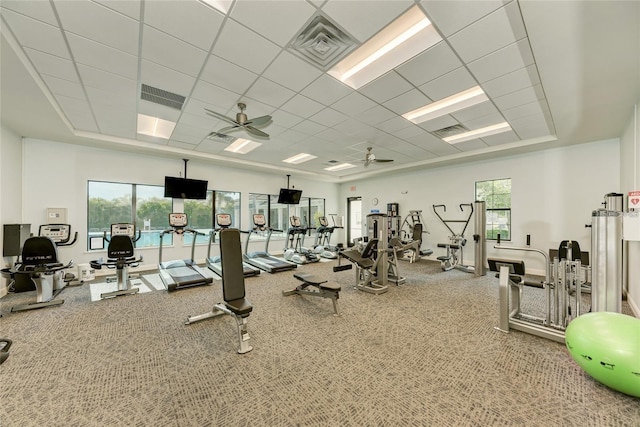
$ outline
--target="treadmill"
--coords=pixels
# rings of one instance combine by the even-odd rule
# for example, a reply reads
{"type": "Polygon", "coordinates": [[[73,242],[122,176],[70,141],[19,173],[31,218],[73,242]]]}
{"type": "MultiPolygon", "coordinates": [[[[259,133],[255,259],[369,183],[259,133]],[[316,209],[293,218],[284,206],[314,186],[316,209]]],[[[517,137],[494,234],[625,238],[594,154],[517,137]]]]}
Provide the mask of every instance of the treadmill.
{"type": "MultiPolygon", "coordinates": [[[[209,245],[208,247],[206,263],[208,268],[214,272],[219,276],[222,277],[222,265],[220,256],[214,257],[210,257],[212,243],[215,242],[215,236],[220,230],[229,228],[231,224],[231,214],[216,214],[216,222],[218,227],[210,232],[209,245]]],[[[243,272],[245,278],[255,276],[260,274],[261,270],[253,267],[249,264],[243,261],[243,272]]]]}
{"type": "Polygon", "coordinates": [[[268,247],[271,235],[273,231],[282,231],[272,229],[266,225],[266,220],[264,214],[254,214],[253,217],[254,227],[250,230],[249,230],[245,246],[244,260],[251,265],[269,273],[274,273],[296,269],[297,265],[280,258],[272,256],[268,253],[268,247]],[[265,250],[256,252],[248,252],[251,234],[255,232],[266,232],[267,236],[265,244],[265,250]]]}
{"type": "Polygon", "coordinates": [[[186,213],[169,213],[169,223],[172,228],[163,231],[160,235],[159,260],[159,274],[162,281],[166,288],[169,292],[184,288],[211,284],[214,278],[204,276],[196,267],[197,265],[194,260],[196,237],[205,234],[192,229],[187,228],[188,221],[186,213]],[[163,239],[165,234],[171,234],[182,235],[185,233],[193,233],[193,240],[191,254],[191,259],[175,260],[162,262],[163,239]]]}

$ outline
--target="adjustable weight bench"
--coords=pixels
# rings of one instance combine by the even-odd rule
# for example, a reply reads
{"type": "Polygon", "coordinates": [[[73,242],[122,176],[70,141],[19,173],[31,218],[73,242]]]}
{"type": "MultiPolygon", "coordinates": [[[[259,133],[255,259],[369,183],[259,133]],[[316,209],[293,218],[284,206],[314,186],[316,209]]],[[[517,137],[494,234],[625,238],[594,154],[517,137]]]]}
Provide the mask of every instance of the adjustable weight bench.
{"type": "Polygon", "coordinates": [[[220,254],[222,270],[223,303],[219,303],[213,306],[212,310],[201,315],[189,316],[185,324],[190,324],[198,321],[220,316],[226,314],[230,315],[236,319],[239,343],[238,353],[243,354],[253,350],[249,343],[250,337],[247,330],[247,319],[253,308],[251,304],[245,297],[244,273],[240,234],[237,229],[228,228],[220,231],[220,254]]]}
{"type": "Polygon", "coordinates": [[[283,296],[288,296],[296,294],[301,295],[308,295],[331,299],[333,304],[334,312],[336,316],[340,315],[338,304],[339,293],[342,288],[337,283],[331,282],[314,275],[306,273],[295,273],[294,277],[302,282],[304,282],[292,290],[282,292],[283,296]],[[309,287],[315,288],[317,290],[308,290],[309,287]]]}

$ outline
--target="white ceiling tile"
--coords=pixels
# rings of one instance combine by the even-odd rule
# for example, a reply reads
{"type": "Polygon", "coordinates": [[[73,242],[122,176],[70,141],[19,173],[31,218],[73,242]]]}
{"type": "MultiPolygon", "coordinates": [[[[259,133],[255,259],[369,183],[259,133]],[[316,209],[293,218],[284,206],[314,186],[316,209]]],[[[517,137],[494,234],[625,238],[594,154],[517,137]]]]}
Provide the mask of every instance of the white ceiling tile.
{"type": "Polygon", "coordinates": [[[62,1],[55,4],[64,30],[96,41],[114,48],[134,55],[138,54],[139,28],[139,22],[94,2],[84,1],[62,1]],[[89,15],[93,19],[85,19],[89,15]]]}
{"type": "Polygon", "coordinates": [[[67,37],[74,59],[77,63],[100,69],[123,76],[130,79],[137,79],[138,67],[138,57],[130,54],[70,33],[67,37]]]}
{"type": "Polygon", "coordinates": [[[194,142],[183,141],[178,138],[174,139],[172,135],[172,139],[169,140],[168,145],[168,146],[187,150],[194,150],[196,146],[200,143],[201,139],[194,142]]]}
{"type": "Polygon", "coordinates": [[[510,124],[515,133],[522,139],[526,139],[549,135],[553,134],[552,133],[548,124],[546,115],[542,113],[538,114],[532,115],[516,119],[510,120],[510,124]]]}
{"type": "Polygon", "coordinates": [[[226,113],[229,109],[234,108],[240,97],[240,95],[217,86],[200,80],[196,85],[190,98],[200,100],[207,104],[209,109],[214,110],[221,109],[223,113],[226,113]]]}
{"type": "Polygon", "coordinates": [[[309,120],[305,120],[294,126],[289,129],[291,130],[303,133],[307,135],[314,135],[321,132],[328,127],[309,120]]]}
{"type": "Polygon", "coordinates": [[[433,101],[417,89],[413,89],[383,103],[383,105],[397,114],[401,115],[423,106],[432,102],[433,101]]]}
{"type": "Polygon", "coordinates": [[[144,23],[208,52],[211,48],[213,42],[221,27],[224,17],[221,13],[199,1],[190,0],[184,1],[145,1],[144,23]]]}
{"type": "Polygon", "coordinates": [[[277,55],[281,49],[276,45],[232,20],[227,20],[212,52],[215,55],[222,57],[235,64],[260,75],[277,55]]]}
{"type": "Polygon", "coordinates": [[[388,100],[396,97],[414,88],[404,79],[400,75],[393,71],[390,71],[359,89],[359,92],[379,103],[382,103],[388,100]]]}
{"type": "Polygon", "coordinates": [[[355,118],[363,122],[374,126],[382,122],[389,120],[395,116],[391,111],[381,106],[377,105],[377,106],[356,115],[355,114],[355,118]]]}
{"type": "Polygon", "coordinates": [[[190,93],[195,82],[194,78],[190,76],[162,66],[150,61],[141,60],[141,74],[140,79],[141,83],[181,95],[186,97],[190,93]]]}
{"type": "Polygon", "coordinates": [[[321,75],[321,71],[290,53],[286,51],[282,51],[263,73],[263,76],[296,92],[300,91],[321,75]]]}
{"type": "Polygon", "coordinates": [[[330,108],[325,108],[319,112],[314,115],[310,117],[310,120],[321,124],[325,126],[332,127],[347,119],[347,118],[344,114],[330,108]]]}
{"type": "Polygon", "coordinates": [[[515,142],[520,140],[514,132],[510,131],[509,132],[505,132],[485,137],[481,138],[487,145],[492,146],[515,142]]]}
{"type": "Polygon", "coordinates": [[[353,137],[347,136],[341,132],[340,132],[335,129],[326,129],[326,130],[315,135],[316,137],[321,138],[325,141],[331,142],[332,143],[339,144],[341,147],[347,144],[356,143],[357,139],[353,137]]]}
{"type": "Polygon", "coordinates": [[[526,33],[520,12],[520,10],[517,2],[511,2],[465,28],[448,38],[449,42],[464,62],[470,62],[513,43],[526,37],[526,33]]]}
{"type": "Polygon", "coordinates": [[[280,109],[272,113],[272,117],[274,124],[281,126],[285,128],[289,128],[294,126],[304,120],[303,118],[297,115],[289,113],[280,109]]]}
{"type": "Polygon", "coordinates": [[[432,153],[438,156],[443,156],[455,154],[461,152],[453,146],[445,142],[434,137],[431,137],[434,139],[428,139],[418,143],[419,146],[432,153]]]}
{"type": "Polygon", "coordinates": [[[85,87],[92,87],[120,94],[128,94],[135,95],[137,90],[137,84],[136,80],[133,80],[95,68],[89,67],[79,64],[78,69],[83,83],[85,87]]]}
{"type": "Polygon", "coordinates": [[[345,29],[360,42],[364,42],[375,34],[403,13],[413,5],[413,1],[405,0],[381,0],[376,2],[374,7],[368,7],[365,12],[361,1],[328,0],[322,7],[322,11],[340,26],[345,29]]]}
{"type": "Polygon", "coordinates": [[[61,57],[67,59],[71,59],[65,41],[59,28],[4,9],[2,9],[2,17],[7,23],[12,32],[15,33],[20,45],[61,57]]]}
{"type": "Polygon", "coordinates": [[[522,105],[512,108],[503,110],[502,113],[506,117],[508,121],[535,115],[543,114],[543,107],[538,100],[530,103],[522,105]]]}
{"type": "Polygon", "coordinates": [[[379,123],[375,126],[381,130],[395,135],[395,132],[410,126],[411,122],[408,121],[399,115],[388,120],[379,123]]]}
{"type": "Polygon", "coordinates": [[[314,114],[320,111],[325,106],[304,96],[300,95],[296,95],[281,107],[282,110],[289,112],[293,114],[299,114],[306,117],[314,114]]]}
{"type": "Polygon", "coordinates": [[[127,92],[120,90],[116,91],[99,89],[88,86],[86,88],[87,96],[92,105],[95,106],[117,108],[121,110],[130,110],[135,112],[136,98],[135,81],[132,86],[133,86],[131,91],[127,92]]]}
{"type": "Polygon", "coordinates": [[[94,119],[89,103],[85,100],[81,100],[60,95],[57,95],[56,99],[63,112],[72,125],[76,130],[80,130],[94,132],[98,132],[98,128],[94,119]]]}
{"type": "Polygon", "coordinates": [[[94,106],[93,110],[101,132],[125,138],[136,139],[137,116],[135,111],[118,107],[111,107],[102,105],[94,106]]]}
{"type": "Polygon", "coordinates": [[[488,81],[482,84],[483,89],[487,95],[493,98],[501,96],[531,86],[541,83],[535,64],[533,64],[526,67],[518,69],[512,72],[488,81]]]}
{"type": "Polygon", "coordinates": [[[264,1],[242,0],[237,0],[231,12],[231,18],[240,22],[280,46],[284,47],[311,17],[315,13],[316,9],[307,2],[299,1],[275,0],[264,1]]]}
{"type": "Polygon", "coordinates": [[[86,100],[86,98],[82,85],[78,83],[52,76],[43,75],[42,77],[47,86],[53,95],[62,95],[68,97],[82,100],[86,100]]]}
{"type": "Polygon", "coordinates": [[[342,98],[353,92],[351,88],[345,85],[327,74],[322,74],[322,75],[306,87],[300,93],[323,104],[328,106],[342,98]]]}
{"type": "MultiPolygon", "coordinates": [[[[187,99],[183,107],[183,118],[186,117],[191,116],[200,118],[202,120],[206,120],[210,122],[214,126],[219,120],[210,115],[206,113],[205,108],[212,109],[211,101],[203,101],[196,99],[192,97],[187,99]]],[[[225,115],[226,113],[229,111],[225,111],[225,115]]]]}
{"type": "Polygon", "coordinates": [[[430,19],[436,23],[437,28],[441,31],[444,36],[448,36],[454,33],[486,15],[487,15],[512,0],[495,0],[491,1],[487,0],[461,1],[442,1],[422,0],[421,4],[425,9],[430,19]]]}
{"type": "MultiPolygon", "coordinates": [[[[140,21],[140,16],[141,4],[140,0],[112,1],[114,0],[92,0],[103,5],[104,6],[114,10],[131,18],[140,21]]],[[[152,2],[145,2],[145,11],[148,6],[147,5],[152,2]]],[[[58,0],[56,0],[57,4],[58,0]]]]}
{"type": "Polygon", "coordinates": [[[207,139],[203,139],[200,143],[195,149],[196,151],[213,154],[218,154],[222,152],[229,145],[220,142],[207,139]]]}
{"type": "Polygon", "coordinates": [[[195,47],[149,26],[144,26],[143,34],[142,53],[142,58],[191,76],[198,76],[204,64],[207,54],[204,50],[195,47]]]}
{"type": "Polygon", "coordinates": [[[527,38],[505,47],[468,64],[469,69],[479,83],[483,83],[509,73],[528,66],[534,63],[533,55],[527,38]]]}
{"type": "Polygon", "coordinates": [[[295,92],[270,80],[260,77],[246,93],[247,96],[277,108],[283,105],[295,95],[295,92]]]}
{"type": "Polygon", "coordinates": [[[443,41],[442,41],[398,67],[396,71],[414,85],[419,86],[427,82],[454,70],[463,65],[460,60],[449,46],[443,41]]]}
{"type": "Polygon", "coordinates": [[[180,115],[180,111],[166,106],[144,100],[140,100],[138,104],[138,113],[160,118],[166,120],[170,121],[177,122],[180,115]]]}
{"type": "Polygon", "coordinates": [[[460,120],[460,123],[466,127],[471,130],[478,129],[489,126],[504,122],[505,120],[503,116],[500,113],[496,112],[495,113],[487,115],[480,116],[476,118],[465,120],[460,120]]]}
{"type": "Polygon", "coordinates": [[[414,124],[409,122],[409,126],[399,129],[394,131],[394,134],[399,138],[410,141],[410,139],[426,133],[425,130],[414,124]]]}
{"type": "Polygon", "coordinates": [[[521,89],[499,97],[494,98],[495,103],[499,109],[507,109],[532,102],[544,99],[544,94],[542,90],[542,86],[539,84],[534,86],[521,89]]]}
{"type": "Polygon", "coordinates": [[[375,102],[357,92],[354,92],[349,95],[332,104],[332,108],[345,114],[349,116],[354,116],[375,106],[376,104],[375,102]]]}
{"type": "Polygon", "coordinates": [[[200,77],[203,80],[218,86],[223,87],[231,91],[242,94],[253,84],[258,77],[258,75],[239,66],[225,60],[214,55],[210,55],[200,77]]]}
{"type": "Polygon", "coordinates": [[[435,101],[451,96],[455,94],[471,88],[478,84],[464,66],[457,69],[419,87],[419,89],[429,97],[435,101]]]}
{"type": "Polygon", "coordinates": [[[37,70],[45,70],[47,75],[79,83],[79,79],[75,68],[71,60],[36,50],[25,48],[25,52],[34,65],[37,70]]]}
{"type": "Polygon", "coordinates": [[[452,145],[457,149],[461,151],[466,152],[487,148],[487,144],[480,139],[475,139],[473,140],[465,141],[452,145]]]}
{"type": "MultiPolygon", "coordinates": [[[[23,15],[29,16],[37,20],[42,21],[53,26],[57,26],[57,20],[55,16],[50,2],[44,2],[17,0],[3,0],[0,4],[0,8],[17,12],[23,15]]],[[[2,10],[3,16],[6,10],[2,10]]]]}
{"type": "Polygon", "coordinates": [[[464,123],[483,117],[490,115],[499,115],[499,113],[495,106],[489,101],[486,101],[479,104],[451,113],[451,115],[460,122],[464,123]]]}

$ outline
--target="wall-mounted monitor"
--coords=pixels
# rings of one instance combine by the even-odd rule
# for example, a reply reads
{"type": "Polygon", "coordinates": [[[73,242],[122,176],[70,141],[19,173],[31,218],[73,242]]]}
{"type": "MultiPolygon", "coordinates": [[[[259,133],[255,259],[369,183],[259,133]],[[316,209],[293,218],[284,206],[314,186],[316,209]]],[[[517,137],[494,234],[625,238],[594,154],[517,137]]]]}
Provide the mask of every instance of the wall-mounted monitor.
{"type": "Polygon", "coordinates": [[[206,199],[208,186],[208,181],[184,178],[173,177],[165,176],[164,197],[180,198],[185,199],[206,199]]]}
{"type": "Polygon", "coordinates": [[[283,204],[299,204],[302,193],[302,190],[289,189],[281,188],[279,194],[278,203],[283,204]]]}

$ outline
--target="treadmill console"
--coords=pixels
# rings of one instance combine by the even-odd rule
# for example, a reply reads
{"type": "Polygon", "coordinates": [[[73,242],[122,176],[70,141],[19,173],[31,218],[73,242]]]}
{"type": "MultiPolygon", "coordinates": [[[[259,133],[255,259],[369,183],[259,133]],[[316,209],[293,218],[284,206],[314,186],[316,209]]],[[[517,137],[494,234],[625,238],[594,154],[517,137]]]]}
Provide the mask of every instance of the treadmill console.
{"type": "Polygon", "coordinates": [[[133,239],[135,236],[135,228],[134,224],[128,223],[119,223],[111,225],[111,236],[121,235],[125,235],[130,237],[133,239]]]}
{"type": "Polygon", "coordinates": [[[229,214],[217,214],[216,217],[216,221],[219,227],[224,228],[228,228],[231,224],[232,220],[231,219],[231,215],[229,214]]]}
{"type": "Polygon", "coordinates": [[[39,236],[49,237],[51,239],[56,243],[65,243],[69,241],[70,237],[70,230],[71,226],[68,224],[48,224],[46,225],[41,225],[39,228],[39,236]]]}
{"type": "Polygon", "coordinates": [[[182,228],[187,226],[188,224],[187,218],[187,214],[183,213],[170,213],[169,216],[169,223],[171,227],[178,228],[182,228]]]}

